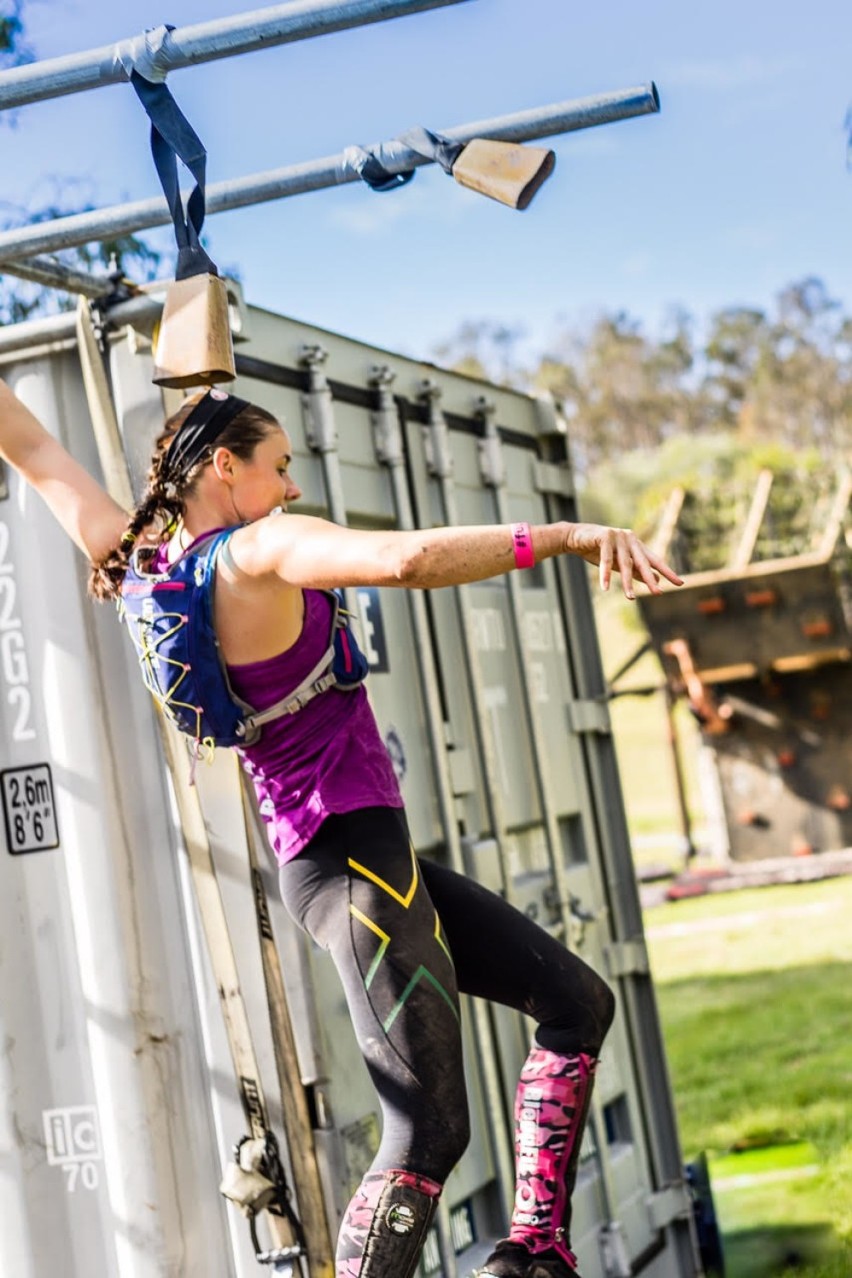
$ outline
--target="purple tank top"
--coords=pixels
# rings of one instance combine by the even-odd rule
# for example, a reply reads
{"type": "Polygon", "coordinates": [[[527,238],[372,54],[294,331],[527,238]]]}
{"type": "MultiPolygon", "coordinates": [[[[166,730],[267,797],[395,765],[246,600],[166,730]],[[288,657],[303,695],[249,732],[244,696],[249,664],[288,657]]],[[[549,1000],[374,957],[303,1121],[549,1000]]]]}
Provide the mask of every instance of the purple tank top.
{"type": "MultiPolygon", "coordinates": [[[[263,726],[258,743],[237,750],[253,783],[269,839],[280,865],[294,858],[309,842],[327,816],[372,806],[403,807],[403,802],[395,774],[362,683],[355,691],[343,692],[333,688],[312,700],[298,714],[282,716],[263,726]]],[[[258,711],[282,698],[309,674],[329,645],[332,603],[324,593],[306,588],[303,628],[294,646],[281,654],[253,663],[228,666],[228,675],[235,693],[258,711]]],[[[165,551],[158,550],[152,569],[162,571],[167,567],[165,551]]]]}

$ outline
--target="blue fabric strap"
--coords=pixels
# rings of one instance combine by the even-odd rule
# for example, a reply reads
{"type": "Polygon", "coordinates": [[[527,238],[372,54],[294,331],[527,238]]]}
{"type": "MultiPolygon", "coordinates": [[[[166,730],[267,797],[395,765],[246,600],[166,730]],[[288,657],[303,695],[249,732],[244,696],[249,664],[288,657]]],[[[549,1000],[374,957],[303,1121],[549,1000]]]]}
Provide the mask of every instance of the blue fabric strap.
{"type": "Polygon", "coordinates": [[[151,149],[155,165],[173,220],[178,251],[178,261],[175,276],[178,280],[201,274],[218,275],[217,268],[201,245],[200,236],[205,216],[206,152],[203,144],[179,108],[165,82],[153,83],[134,70],[131,75],[131,82],[151,121],[151,149]],[[178,179],[177,158],[185,164],[196,183],[184,210],[178,179]]]}

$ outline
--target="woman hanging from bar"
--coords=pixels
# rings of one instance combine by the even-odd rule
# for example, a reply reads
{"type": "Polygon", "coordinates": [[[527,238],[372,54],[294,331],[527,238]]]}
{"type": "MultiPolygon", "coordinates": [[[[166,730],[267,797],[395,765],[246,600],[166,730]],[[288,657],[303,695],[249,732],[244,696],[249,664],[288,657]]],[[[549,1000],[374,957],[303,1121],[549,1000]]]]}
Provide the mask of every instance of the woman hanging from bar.
{"type": "MultiPolygon", "coordinates": [[[[338,1240],[337,1278],[411,1278],[446,1179],[470,1138],[459,1019],[459,991],[504,1004],[534,1018],[536,1035],[518,1085],[516,1107],[517,1184],[511,1229],[480,1272],[490,1278],[567,1278],[578,1273],[569,1238],[572,1193],[597,1060],[614,1012],[614,997],[600,976],[539,926],[482,886],[413,853],[397,781],[362,686],[343,694],[334,684],[303,698],[302,709],[267,721],[255,741],[238,749],[254,787],[280,869],[281,894],[290,914],[332,956],[342,980],[358,1042],[380,1099],[383,1121],[381,1144],[345,1215],[338,1240]]],[[[268,412],[218,390],[191,399],[169,420],[155,450],[145,493],[134,512],[123,511],[0,382],[0,454],[37,490],[91,564],[90,591],[98,600],[115,599],[152,576],[165,586],[194,553],[203,564],[212,531],[229,529],[216,562],[210,654],[218,646],[235,696],[260,711],[281,701],[322,663],[334,611],[331,588],[367,586],[429,589],[483,580],[565,553],[598,565],[603,589],[619,574],[625,595],[634,598],[634,576],[657,593],[661,576],[678,585],[680,579],[629,530],[582,524],[447,527],[418,531],[357,531],[286,511],[301,495],[290,469],[291,447],[287,434],[268,412]]]]}

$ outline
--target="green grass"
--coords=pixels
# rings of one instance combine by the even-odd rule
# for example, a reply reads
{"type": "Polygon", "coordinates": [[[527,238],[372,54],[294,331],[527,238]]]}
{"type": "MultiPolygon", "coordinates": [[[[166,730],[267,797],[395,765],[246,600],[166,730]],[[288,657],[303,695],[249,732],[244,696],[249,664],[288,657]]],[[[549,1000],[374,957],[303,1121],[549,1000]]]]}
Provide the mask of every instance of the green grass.
{"type": "Polygon", "coordinates": [[[658,983],[727,975],[762,974],[829,963],[852,962],[852,878],[845,877],[819,882],[710,894],[645,911],[645,926],[658,983]]]}
{"type": "Polygon", "coordinates": [[[685,1156],[708,1150],[730,1278],[762,1278],[787,1273],[786,1259],[798,1262],[789,1272],[808,1278],[848,1278],[852,1271],[852,1132],[849,1113],[852,1090],[852,1003],[848,989],[852,946],[852,879],[711,896],[647,911],[646,926],[685,1156]]]}
{"type": "MultiPolygon", "coordinates": [[[[667,865],[680,870],[685,856],[679,841],[682,835],[664,695],[660,691],[652,695],[620,695],[609,704],[628,820],[637,865],[667,865]]],[[[605,672],[608,679],[647,637],[636,606],[627,603],[614,587],[611,594],[595,596],[595,613],[605,672]]],[[[674,715],[681,744],[689,809],[698,826],[704,819],[696,771],[699,740],[698,728],[684,704],[679,704],[674,715]]],[[[618,685],[619,689],[662,685],[662,671],[656,657],[648,652],[618,685]]]]}
{"type": "MultiPolygon", "coordinates": [[[[852,1278],[852,1001],[849,990],[852,963],[852,878],[826,882],[711,895],[647,911],[646,926],[685,1157],[707,1150],[725,1248],[727,1278],[852,1278]]],[[[635,863],[682,867],[681,831],[664,699],[660,693],[650,697],[626,696],[612,702],[612,719],[635,863]]],[[[638,613],[613,593],[596,599],[598,630],[608,676],[639,646],[644,636],[638,613]]],[[[696,773],[699,738],[693,718],[680,706],[677,714],[688,803],[698,835],[704,819],[696,773]]],[[[662,682],[657,658],[647,654],[621,684],[635,687],[662,682]]]]}

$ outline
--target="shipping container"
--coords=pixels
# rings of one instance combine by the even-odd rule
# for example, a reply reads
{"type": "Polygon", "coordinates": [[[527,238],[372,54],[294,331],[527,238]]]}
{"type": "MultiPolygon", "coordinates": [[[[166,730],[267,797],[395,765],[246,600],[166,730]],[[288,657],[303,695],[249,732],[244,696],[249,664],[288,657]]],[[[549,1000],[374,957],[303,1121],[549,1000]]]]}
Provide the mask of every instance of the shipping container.
{"type": "MultiPolygon", "coordinates": [[[[245,1277],[259,1272],[245,1222],[217,1191],[223,1166],[245,1127],[186,858],[181,820],[152,705],[113,610],[86,599],[86,565],[35,495],[8,472],[0,508],[0,750],[5,842],[0,870],[0,1273],[21,1278],[245,1277]]],[[[690,1278],[701,1273],[630,854],[585,564],[562,558],[501,579],[436,592],[353,590],[374,709],[402,785],[417,852],[463,869],[507,898],[569,944],[612,982],[619,1009],[604,1051],[575,1199],[573,1238],[584,1277],[690,1278]]],[[[275,412],[290,432],[303,509],[364,529],[575,518],[567,434],[551,403],[470,379],[257,309],[242,312],[234,392],[275,412]]],[[[277,899],[275,868],[265,858],[263,872],[283,967],[327,1214],[333,1231],[378,1142],[378,1109],[329,959],[293,926],[277,899]]],[[[504,1231],[512,1200],[511,1104],[532,1026],[514,1013],[470,1001],[463,1009],[474,1139],[447,1186],[441,1215],[423,1256],[423,1275],[467,1276],[504,1231]]],[[[219,750],[197,768],[196,786],[225,904],[273,1121],[286,1153],[246,852],[247,836],[265,857],[256,823],[246,832],[235,758],[219,750]]],[[[90,469],[101,469],[77,343],[65,325],[5,330],[2,375],[43,422],[90,469]]],[[[125,454],[137,492],[155,436],[176,397],[153,386],[149,330],[114,331],[103,348],[125,454]]]]}

